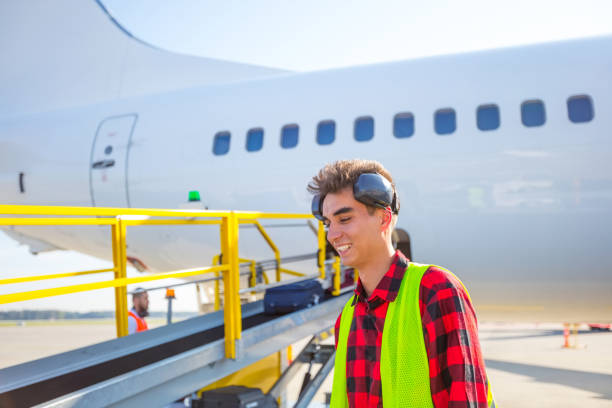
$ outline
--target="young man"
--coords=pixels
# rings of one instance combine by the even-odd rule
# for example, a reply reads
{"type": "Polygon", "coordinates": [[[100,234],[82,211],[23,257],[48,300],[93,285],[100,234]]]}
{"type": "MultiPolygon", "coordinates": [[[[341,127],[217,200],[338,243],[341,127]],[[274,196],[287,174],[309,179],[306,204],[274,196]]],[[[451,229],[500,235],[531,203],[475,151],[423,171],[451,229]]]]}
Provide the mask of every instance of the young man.
{"type": "Polygon", "coordinates": [[[336,323],[336,359],[331,404],[332,408],[421,407],[494,407],[478,339],[476,317],[467,292],[458,278],[444,268],[412,263],[399,251],[394,250],[391,237],[399,209],[399,203],[391,175],[379,162],[364,160],[345,160],[326,165],[310,182],[308,189],[313,195],[313,214],[325,222],[328,230],[327,239],[339,254],[343,264],[359,269],[359,279],[354,295],[345,306],[336,323]]]}
{"type": "Polygon", "coordinates": [[[131,334],[143,331],[148,330],[148,325],[144,319],[148,314],[148,309],[149,303],[148,294],[146,290],[142,288],[137,288],[132,293],[133,308],[129,311],[128,320],[128,333],[131,334]]]}

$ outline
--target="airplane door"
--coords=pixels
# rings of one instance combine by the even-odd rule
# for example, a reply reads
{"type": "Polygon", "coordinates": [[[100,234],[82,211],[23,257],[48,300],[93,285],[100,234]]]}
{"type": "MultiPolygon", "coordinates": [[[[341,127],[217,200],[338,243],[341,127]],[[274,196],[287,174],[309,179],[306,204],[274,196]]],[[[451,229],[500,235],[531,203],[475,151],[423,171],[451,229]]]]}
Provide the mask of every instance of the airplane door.
{"type": "Polygon", "coordinates": [[[127,182],[127,160],[131,138],[138,115],[130,114],[121,116],[109,117],[101,122],[96,133],[92,148],[90,172],[90,181],[92,201],[92,206],[103,207],[130,207],[127,182]]]}

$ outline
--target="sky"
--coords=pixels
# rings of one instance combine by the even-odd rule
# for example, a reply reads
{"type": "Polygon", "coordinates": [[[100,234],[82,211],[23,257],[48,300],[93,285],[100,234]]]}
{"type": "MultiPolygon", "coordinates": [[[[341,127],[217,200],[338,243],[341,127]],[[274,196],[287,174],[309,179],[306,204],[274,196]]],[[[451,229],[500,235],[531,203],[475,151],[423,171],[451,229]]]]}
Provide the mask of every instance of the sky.
{"type": "MultiPolygon", "coordinates": [[[[211,2],[188,0],[163,1],[159,0],[103,0],[104,4],[125,29],[140,39],[157,47],[181,53],[297,71],[322,70],[424,57],[429,56],[601,35],[612,34],[612,2],[608,0],[563,1],[539,0],[486,1],[482,0],[386,1],[358,0],[344,1],[230,0],[211,2]]],[[[0,233],[0,260],[3,266],[0,278],[76,271],[109,267],[111,263],[71,251],[55,251],[34,256],[23,246],[0,233]]],[[[115,309],[113,290],[98,290],[93,292],[55,297],[0,306],[0,310],[51,309],[82,311],[115,309]]],[[[196,311],[194,288],[190,286],[178,289],[174,310],[196,311]]],[[[151,293],[151,310],[162,311],[167,307],[163,291],[151,293]]],[[[0,294],[37,289],[43,285],[21,284],[0,287],[0,294]]],[[[100,276],[90,276],[72,280],[56,280],[53,284],[66,285],[100,280],[100,276]]],[[[139,276],[136,271],[128,268],[128,276],[139,276]]],[[[160,285],[152,282],[148,287],[160,285]]]]}
{"type": "Polygon", "coordinates": [[[569,1],[565,0],[464,0],[405,1],[339,0],[335,1],[237,0],[216,1],[180,0],[169,1],[149,0],[102,0],[106,7],[131,32],[144,40],[163,48],[189,54],[287,69],[294,71],[309,71],[414,58],[432,55],[470,51],[612,33],[611,17],[612,3],[606,0],[569,1]]]}

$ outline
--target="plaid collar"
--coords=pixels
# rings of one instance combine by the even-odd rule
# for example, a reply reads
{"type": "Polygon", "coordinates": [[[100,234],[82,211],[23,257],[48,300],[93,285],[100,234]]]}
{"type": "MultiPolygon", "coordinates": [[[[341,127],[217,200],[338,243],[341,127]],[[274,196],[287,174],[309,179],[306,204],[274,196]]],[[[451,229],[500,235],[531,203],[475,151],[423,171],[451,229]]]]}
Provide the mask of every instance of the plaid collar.
{"type": "Polygon", "coordinates": [[[409,262],[407,258],[397,249],[390,267],[378,284],[368,300],[367,295],[360,279],[354,292],[355,296],[352,304],[353,306],[358,302],[367,302],[369,309],[373,309],[379,306],[385,302],[393,302],[397,297],[402,280],[409,262]]]}

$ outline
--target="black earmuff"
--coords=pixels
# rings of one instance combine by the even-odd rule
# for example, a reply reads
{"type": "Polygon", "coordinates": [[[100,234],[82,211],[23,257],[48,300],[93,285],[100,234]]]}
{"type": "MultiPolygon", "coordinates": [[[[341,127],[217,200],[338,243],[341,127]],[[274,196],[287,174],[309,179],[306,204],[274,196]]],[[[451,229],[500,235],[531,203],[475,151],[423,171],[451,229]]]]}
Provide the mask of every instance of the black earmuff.
{"type": "MultiPolygon", "coordinates": [[[[356,200],[366,205],[375,207],[384,208],[390,207],[394,214],[398,214],[399,210],[399,200],[394,190],[392,185],[386,178],[379,174],[375,173],[362,173],[353,186],[353,193],[356,200]]],[[[312,200],[311,209],[313,216],[319,220],[324,221],[322,213],[322,205],[324,197],[319,195],[315,195],[312,200]]]]}
{"type": "Polygon", "coordinates": [[[322,214],[322,204],[323,200],[321,196],[317,194],[313,197],[311,205],[311,211],[314,217],[320,221],[324,221],[324,218],[322,214]]]}

